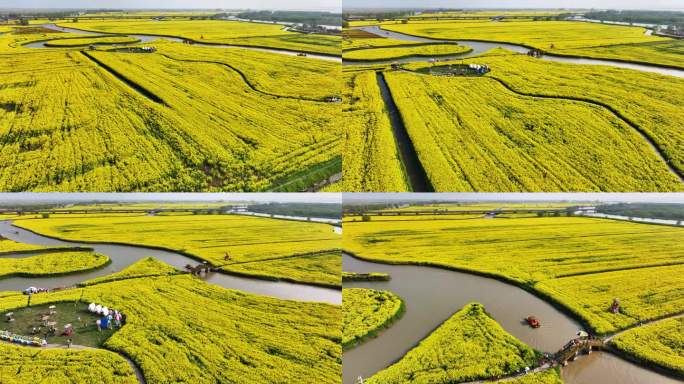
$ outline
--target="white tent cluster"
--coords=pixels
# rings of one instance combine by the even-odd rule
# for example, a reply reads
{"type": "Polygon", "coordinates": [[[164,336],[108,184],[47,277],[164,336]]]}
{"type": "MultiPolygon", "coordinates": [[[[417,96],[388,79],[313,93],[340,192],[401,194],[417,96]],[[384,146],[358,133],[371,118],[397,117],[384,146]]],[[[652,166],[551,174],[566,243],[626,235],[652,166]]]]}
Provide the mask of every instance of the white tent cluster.
{"type": "Polygon", "coordinates": [[[88,307],[89,312],[97,314],[104,316],[108,316],[109,314],[114,312],[114,310],[112,310],[106,307],[99,304],[94,303],[90,303],[88,307]]]}
{"type": "Polygon", "coordinates": [[[480,74],[484,74],[488,72],[489,72],[489,67],[486,65],[474,64],[470,64],[468,65],[469,69],[470,69],[480,74]]]}

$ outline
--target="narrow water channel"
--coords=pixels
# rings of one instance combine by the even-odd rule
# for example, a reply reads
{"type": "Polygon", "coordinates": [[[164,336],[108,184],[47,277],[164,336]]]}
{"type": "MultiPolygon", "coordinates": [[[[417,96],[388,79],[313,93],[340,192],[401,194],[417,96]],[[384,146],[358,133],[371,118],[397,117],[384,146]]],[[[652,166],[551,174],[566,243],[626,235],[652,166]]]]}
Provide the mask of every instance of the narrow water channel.
{"type": "MultiPolygon", "coordinates": [[[[93,36],[112,35],[132,37],[141,41],[134,43],[114,44],[108,45],[113,47],[147,43],[155,40],[162,39],[174,42],[183,42],[185,39],[179,37],[158,35],[138,34],[103,33],[65,27],[61,27],[54,24],[43,24],[42,27],[61,32],[73,33],[93,36]]],[[[286,49],[270,48],[266,48],[226,44],[203,43],[201,42],[193,41],[192,45],[196,46],[216,48],[222,48],[243,49],[255,51],[282,54],[292,56],[300,56],[304,52],[286,49]]],[[[343,61],[340,56],[310,53],[305,53],[305,58],[315,59],[339,62],[343,61]]],[[[26,44],[23,47],[34,48],[64,49],[69,47],[46,47],[46,41],[40,41],[26,44]]]]}
{"type": "MultiPolygon", "coordinates": [[[[181,270],[188,264],[197,265],[199,261],[175,252],[137,246],[63,241],[39,235],[12,225],[12,221],[0,221],[0,236],[22,243],[36,245],[51,246],[88,247],[93,248],[96,252],[109,256],[112,263],[103,268],[88,272],[51,277],[39,277],[35,278],[15,277],[0,280],[0,291],[18,291],[23,290],[30,286],[49,288],[72,286],[80,282],[118,272],[139,260],[151,256],[181,270]]],[[[341,305],[341,294],[339,290],[289,282],[271,281],[230,275],[225,273],[213,272],[202,278],[206,282],[230,289],[240,290],[254,294],[274,297],[282,299],[310,302],[322,302],[341,305]]]]}
{"type": "MultiPolygon", "coordinates": [[[[577,322],[545,301],[520,288],[489,278],[431,267],[404,265],[393,265],[364,261],[346,254],[343,257],[343,270],[353,272],[382,272],[391,274],[391,280],[386,282],[344,282],[344,288],[358,287],[392,291],[405,301],[406,311],[403,317],[378,336],[343,353],[343,384],[351,384],[359,375],[367,378],[398,360],[453,314],[470,302],[480,302],[499,324],[507,331],[522,341],[540,351],[555,353],[582,328],[577,322]],[[531,329],[523,319],[532,314],[541,319],[542,325],[539,329],[531,329]]],[[[596,352],[571,363],[561,371],[566,384],[614,384],[637,383],[671,384],[680,382],[636,365],[605,352],[596,352]]]]}
{"type": "Polygon", "coordinates": [[[395,140],[404,170],[411,188],[412,192],[433,192],[434,190],[422,165],[401,117],[400,113],[395,103],[383,74],[377,71],[376,75],[377,81],[391,124],[395,140]]]}
{"type": "MultiPolygon", "coordinates": [[[[428,42],[455,43],[472,47],[472,51],[464,54],[448,56],[440,56],[439,60],[447,60],[460,59],[478,55],[485,52],[498,47],[522,54],[526,54],[530,48],[515,44],[477,41],[463,40],[447,40],[418,37],[382,29],[378,26],[354,27],[354,29],[358,29],[384,37],[400,40],[418,42],[428,42]]],[[[610,60],[559,56],[549,54],[545,54],[539,59],[557,62],[586,65],[599,65],[630,69],[684,78],[684,70],[643,64],[631,63],[610,60]]],[[[393,63],[422,62],[427,62],[432,59],[428,57],[412,57],[402,59],[368,62],[364,63],[354,62],[344,62],[344,65],[385,64],[393,63]]]]}

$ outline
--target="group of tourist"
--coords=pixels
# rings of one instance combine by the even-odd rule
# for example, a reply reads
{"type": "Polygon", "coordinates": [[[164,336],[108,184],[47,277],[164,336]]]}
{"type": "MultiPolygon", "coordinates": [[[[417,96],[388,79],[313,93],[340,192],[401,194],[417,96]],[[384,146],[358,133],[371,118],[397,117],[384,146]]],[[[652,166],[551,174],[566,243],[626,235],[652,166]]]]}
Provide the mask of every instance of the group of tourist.
{"type": "Polygon", "coordinates": [[[88,306],[88,310],[93,313],[103,316],[95,321],[99,332],[104,329],[108,329],[121,328],[126,322],[126,316],[121,312],[117,310],[110,309],[101,305],[92,303],[88,306]]]}

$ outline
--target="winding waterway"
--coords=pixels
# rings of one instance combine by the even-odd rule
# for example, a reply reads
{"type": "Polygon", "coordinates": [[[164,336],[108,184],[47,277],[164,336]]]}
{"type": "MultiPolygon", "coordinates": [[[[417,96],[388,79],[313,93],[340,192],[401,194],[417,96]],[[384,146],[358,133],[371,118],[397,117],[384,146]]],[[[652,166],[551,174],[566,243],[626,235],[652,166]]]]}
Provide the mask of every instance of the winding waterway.
{"type": "MultiPolygon", "coordinates": [[[[451,40],[435,39],[413,36],[401,33],[385,30],[377,26],[354,27],[354,29],[358,29],[384,37],[400,40],[415,42],[455,43],[471,47],[472,51],[460,55],[440,56],[439,60],[447,60],[460,59],[478,55],[495,48],[503,48],[521,54],[525,54],[531,49],[524,46],[514,44],[466,40],[451,40]]],[[[558,56],[546,53],[539,59],[557,62],[574,64],[612,66],[613,67],[624,68],[684,78],[684,70],[651,65],[624,62],[612,60],[558,56]]],[[[358,65],[400,63],[417,62],[427,62],[433,58],[426,57],[410,57],[401,59],[366,62],[355,62],[345,61],[343,65],[358,65]]]]}
{"type": "MultiPolygon", "coordinates": [[[[181,270],[188,264],[194,265],[199,264],[197,260],[175,252],[139,246],[62,241],[37,234],[12,225],[11,221],[1,221],[0,226],[0,236],[22,243],[47,246],[89,247],[100,253],[110,257],[111,263],[105,267],[96,270],[60,276],[31,278],[25,277],[14,277],[0,280],[0,291],[19,291],[31,286],[50,288],[72,286],[80,282],[118,272],[139,260],[151,256],[181,270]]],[[[302,284],[278,281],[272,281],[231,275],[219,272],[211,272],[203,280],[211,284],[215,284],[225,288],[239,290],[259,295],[271,296],[282,299],[310,302],[322,302],[341,305],[341,294],[339,290],[302,284]]]]}
{"type": "MultiPolygon", "coordinates": [[[[61,32],[72,33],[95,36],[112,35],[130,37],[140,40],[134,43],[112,44],[106,44],[113,47],[146,43],[159,39],[163,39],[175,42],[182,42],[186,39],[180,37],[156,35],[142,34],[103,33],[65,27],[61,27],[54,24],[43,24],[42,27],[61,32]]],[[[243,49],[255,51],[282,54],[292,56],[299,56],[305,52],[283,49],[255,47],[239,45],[204,43],[193,40],[192,45],[196,46],[216,48],[222,48],[243,49]]],[[[318,54],[312,53],[305,53],[305,58],[342,62],[341,57],[333,55],[318,54]]],[[[29,48],[40,48],[63,49],[70,47],[49,47],[45,45],[48,41],[38,41],[23,45],[29,48]]]]}
{"type": "MultiPolygon", "coordinates": [[[[391,265],[366,261],[343,254],[343,270],[353,272],[382,272],[391,274],[391,280],[384,282],[344,282],[344,288],[357,287],[392,291],[405,301],[406,311],[403,317],[378,336],[343,353],[343,384],[353,384],[358,376],[369,377],[398,360],[453,314],[470,302],[480,302],[501,326],[520,340],[541,351],[555,353],[583,327],[576,321],[540,298],[520,288],[489,278],[431,267],[406,265],[391,265]],[[524,320],[528,315],[535,315],[542,321],[542,328],[531,329],[524,320]]],[[[605,352],[595,352],[590,355],[580,357],[561,370],[566,384],[585,384],[590,383],[613,384],[637,383],[672,384],[681,382],[644,368],[605,352]]]]}

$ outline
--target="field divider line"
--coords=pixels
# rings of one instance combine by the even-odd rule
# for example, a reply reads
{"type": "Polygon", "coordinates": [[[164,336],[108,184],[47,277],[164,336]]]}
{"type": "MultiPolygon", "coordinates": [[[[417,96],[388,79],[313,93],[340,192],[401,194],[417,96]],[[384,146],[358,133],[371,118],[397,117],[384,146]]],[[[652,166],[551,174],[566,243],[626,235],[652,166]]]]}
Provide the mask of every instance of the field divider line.
{"type": "Polygon", "coordinates": [[[249,88],[258,93],[278,98],[283,98],[303,101],[327,103],[331,103],[332,102],[324,99],[311,98],[298,96],[285,95],[277,94],[258,89],[255,85],[250,82],[246,74],[237,68],[230,64],[218,61],[206,60],[182,59],[176,58],[160,52],[160,55],[168,59],[176,61],[195,63],[213,64],[226,67],[239,74],[244,82],[249,88]]]}
{"type": "Polygon", "coordinates": [[[132,80],[127,77],[85,51],[81,50],[80,53],[100,67],[133,89],[138,93],[145,97],[154,102],[165,106],[169,106],[163,99],[158,96],[141,85],[132,80]]]}
{"type": "Polygon", "coordinates": [[[300,258],[313,257],[327,254],[335,252],[340,252],[341,254],[341,249],[335,248],[333,249],[327,249],[318,251],[301,253],[268,258],[256,260],[246,261],[240,262],[228,263],[217,265],[219,267],[237,265],[250,264],[268,261],[282,260],[285,259],[300,258]]]}
{"type": "Polygon", "coordinates": [[[671,160],[659,145],[648,132],[625,116],[615,108],[605,103],[587,98],[571,96],[560,96],[526,93],[515,89],[503,80],[492,75],[485,77],[497,82],[510,91],[518,95],[536,98],[564,100],[572,101],[589,104],[603,108],[609,111],[616,117],[635,130],[650,146],[658,157],[663,161],[670,171],[673,174],[679,179],[680,183],[684,184],[684,172],[676,168],[671,164],[671,160]]]}
{"type": "Polygon", "coordinates": [[[635,324],[608,335],[603,339],[606,343],[610,341],[614,338],[620,335],[633,329],[658,323],[668,320],[680,318],[684,317],[684,310],[673,314],[668,314],[643,322],[635,324]]]}
{"type": "Polygon", "coordinates": [[[590,271],[572,273],[564,274],[557,275],[549,280],[554,280],[558,279],[575,277],[580,276],[592,275],[615,272],[633,270],[645,269],[652,268],[667,267],[683,265],[684,261],[671,261],[673,262],[668,262],[653,264],[638,266],[618,267],[611,269],[596,270],[590,271]]]}

